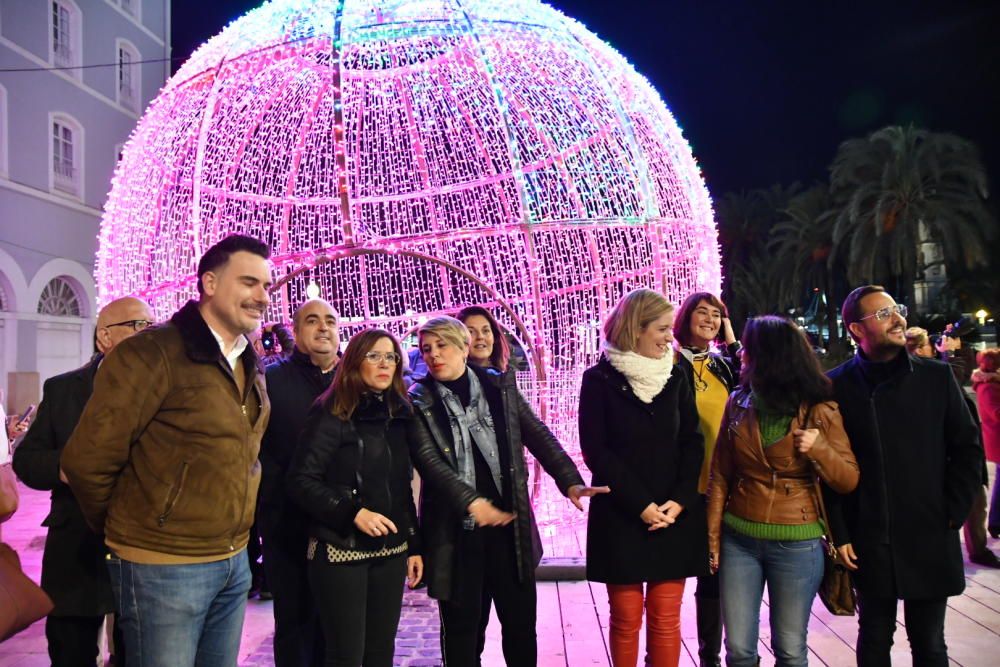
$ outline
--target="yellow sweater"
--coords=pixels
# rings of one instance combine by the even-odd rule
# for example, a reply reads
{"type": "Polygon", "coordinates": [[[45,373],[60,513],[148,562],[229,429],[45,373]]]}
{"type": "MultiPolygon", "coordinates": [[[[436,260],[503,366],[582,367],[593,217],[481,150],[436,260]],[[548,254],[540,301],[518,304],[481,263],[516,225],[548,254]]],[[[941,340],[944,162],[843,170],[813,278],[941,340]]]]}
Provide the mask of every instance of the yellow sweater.
{"type": "Polygon", "coordinates": [[[707,493],[708,478],[713,454],[728,396],[728,391],[720,379],[713,374],[707,366],[708,360],[707,356],[702,359],[691,361],[694,368],[694,391],[701,429],[705,440],[705,456],[699,480],[699,492],[703,494],[707,493]]]}

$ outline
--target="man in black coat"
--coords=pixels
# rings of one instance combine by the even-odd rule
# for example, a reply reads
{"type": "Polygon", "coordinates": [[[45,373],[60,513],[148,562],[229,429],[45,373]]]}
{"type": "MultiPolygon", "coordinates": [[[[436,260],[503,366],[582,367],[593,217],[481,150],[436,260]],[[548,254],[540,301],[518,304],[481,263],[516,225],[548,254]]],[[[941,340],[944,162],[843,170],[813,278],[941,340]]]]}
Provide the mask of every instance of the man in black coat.
{"type": "Polygon", "coordinates": [[[898,599],[904,601],[905,624],[915,664],[927,667],[948,664],[944,625],[947,597],[962,593],[965,583],[958,531],[968,515],[979,482],[983,452],[973,420],[949,367],[942,362],[909,356],[905,351],[906,307],[897,304],[879,285],[856,288],[843,303],[842,316],[845,326],[860,348],[856,356],[829,373],[861,475],[859,487],[849,495],[826,494],[832,531],[842,557],[853,572],[859,596],[858,666],[889,666],[898,599]]]}
{"type": "Polygon", "coordinates": [[[317,299],[306,302],[293,315],[295,346],[291,354],[268,366],[266,371],[267,389],[271,405],[271,418],[263,438],[260,456],[262,471],[257,520],[262,539],[263,560],[266,580],[274,600],[273,612],[275,619],[274,655],[276,667],[308,667],[322,662],[323,648],[321,629],[306,575],[307,518],[285,494],[285,477],[309,409],[318,396],[330,386],[339,357],[338,315],[328,302],[317,299]]]}
{"type": "MultiPolygon", "coordinates": [[[[55,667],[78,665],[94,666],[98,653],[100,628],[106,614],[114,612],[114,604],[105,557],[107,550],[100,537],[91,531],[59,467],[60,454],[73,431],[93,390],[94,377],[102,360],[118,343],[151,324],[153,316],[148,304],[136,298],[127,297],[108,303],[98,315],[95,339],[99,354],[81,368],[49,379],[44,383],[43,396],[35,421],[14,454],[13,467],[18,477],[30,488],[51,491],[51,510],[41,525],[49,527],[43,554],[41,585],[56,605],[46,621],[46,635],[50,659],[55,667]]],[[[117,666],[124,664],[124,651],[120,650],[120,635],[115,632],[117,666]]]]}

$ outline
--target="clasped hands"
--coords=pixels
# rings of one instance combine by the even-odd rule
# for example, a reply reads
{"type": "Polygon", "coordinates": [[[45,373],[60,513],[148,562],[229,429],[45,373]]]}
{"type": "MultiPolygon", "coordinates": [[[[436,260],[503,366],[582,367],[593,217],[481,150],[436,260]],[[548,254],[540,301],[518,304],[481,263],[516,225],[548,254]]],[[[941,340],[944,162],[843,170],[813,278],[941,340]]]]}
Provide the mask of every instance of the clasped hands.
{"type": "Polygon", "coordinates": [[[678,516],[683,510],[683,506],[673,500],[669,500],[662,504],[650,503],[642,512],[640,517],[648,526],[648,531],[654,531],[662,528],[666,528],[675,523],[678,516]]]}

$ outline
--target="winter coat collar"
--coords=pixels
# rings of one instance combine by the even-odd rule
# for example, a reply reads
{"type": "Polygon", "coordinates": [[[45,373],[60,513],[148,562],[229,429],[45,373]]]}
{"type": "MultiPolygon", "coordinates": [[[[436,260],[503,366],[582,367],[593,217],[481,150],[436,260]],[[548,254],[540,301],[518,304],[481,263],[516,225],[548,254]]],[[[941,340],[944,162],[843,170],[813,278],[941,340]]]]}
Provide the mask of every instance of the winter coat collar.
{"type": "MultiPolygon", "coordinates": [[[[416,379],[410,390],[411,398],[415,407],[422,409],[432,408],[440,399],[433,387],[434,379],[429,373],[424,376],[416,379]]],[[[510,371],[505,373],[491,367],[485,368],[470,364],[466,367],[474,372],[481,383],[488,384],[498,389],[511,383],[510,371]]]]}
{"type": "MultiPolygon", "coordinates": [[[[295,363],[315,370],[319,373],[323,373],[322,369],[315,365],[310,356],[297,348],[299,347],[294,347],[288,358],[295,363]]],[[[337,356],[337,363],[327,372],[332,374],[342,358],[342,354],[338,351],[337,356]]]]}
{"type": "MultiPolygon", "coordinates": [[[[221,352],[216,340],[200,312],[196,301],[190,300],[170,318],[170,322],[179,330],[187,356],[196,363],[217,363],[221,357],[221,352]]],[[[247,345],[241,356],[245,365],[250,368],[256,368],[257,372],[263,374],[264,370],[262,362],[254,350],[252,345],[247,345]]]]}
{"type": "Polygon", "coordinates": [[[886,385],[897,381],[904,376],[913,372],[913,358],[902,349],[898,357],[888,362],[882,363],[870,361],[859,348],[854,357],[849,361],[851,373],[856,382],[862,386],[868,387],[870,393],[882,385],[886,385]],[[868,379],[872,378],[874,382],[868,379]]]}

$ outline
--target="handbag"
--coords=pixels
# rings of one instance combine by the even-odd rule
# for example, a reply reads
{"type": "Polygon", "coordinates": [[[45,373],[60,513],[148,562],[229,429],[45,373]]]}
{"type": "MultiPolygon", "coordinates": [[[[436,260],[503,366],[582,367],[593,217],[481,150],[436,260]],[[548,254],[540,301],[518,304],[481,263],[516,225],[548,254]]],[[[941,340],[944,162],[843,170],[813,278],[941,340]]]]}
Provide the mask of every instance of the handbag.
{"type": "Polygon", "coordinates": [[[825,535],[822,539],[824,551],[824,572],[818,593],[821,600],[831,614],[839,616],[854,616],[856,609],[856,595],[849,571],[843,563],[836,548],[826,510],[820,485],[820,478],[816,474],[814,482],[822,521],[825,527],[825,535]]]}
{"type": "Polygon", "coordinates": [[[0,523],[7,521],[16,512],[19,502],[19,497],[16,478],[10,463],[0,464],[0,523]]]}
{"type": "Polygon", "coordinates": [[[17,553],[6,544],[0,543],[0,642],[4,641],[50,613],[54,606],[52,601],[42,589],[23,573],[17,553]]]}

